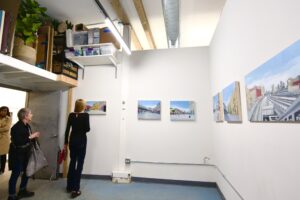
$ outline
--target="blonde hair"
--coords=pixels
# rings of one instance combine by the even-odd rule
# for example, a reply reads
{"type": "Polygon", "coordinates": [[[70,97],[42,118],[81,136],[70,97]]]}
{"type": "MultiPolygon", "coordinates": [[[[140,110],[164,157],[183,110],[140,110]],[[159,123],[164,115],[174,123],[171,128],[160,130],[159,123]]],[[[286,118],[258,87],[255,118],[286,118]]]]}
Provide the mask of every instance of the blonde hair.
{"type": "Polygon", "coordinates": [[[77,99],[75,103],[74,113],[75,112],[82,112],[85,108],[86,106],[86,102],[82,99],[77,99]]]}

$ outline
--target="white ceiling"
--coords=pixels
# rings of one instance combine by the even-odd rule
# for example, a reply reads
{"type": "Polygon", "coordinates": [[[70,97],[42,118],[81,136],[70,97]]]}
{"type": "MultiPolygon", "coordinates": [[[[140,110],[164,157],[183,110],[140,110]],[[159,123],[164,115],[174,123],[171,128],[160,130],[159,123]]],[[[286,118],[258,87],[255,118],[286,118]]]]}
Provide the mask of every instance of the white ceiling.
{"type": "MultiPolygon", "coordinates": [[[[208,46],[212,38],[226,0],[180,0],[180,47],[208,46]]],[[[96,4],[93,0],[37,0],[40,4],[48,9],[47,12],[50,16],[54,17],[60,20],[69,20],[74,24],[81,23],[86,24],[103,23],[104,19],[96,4]]],[[[161,0],[142,0],[155,43],[158,49],[167,48],[167,40],[161,0]]],[[[129,19],[130,23],[136,34],[144,50],[145,49],[149,49],[150,47],[132,0],[120,0],[121,3],[129,19]]],[[[99,0],[101,2],[112,19],[116,19],[117,17],[107,0],[99,0]]]]}

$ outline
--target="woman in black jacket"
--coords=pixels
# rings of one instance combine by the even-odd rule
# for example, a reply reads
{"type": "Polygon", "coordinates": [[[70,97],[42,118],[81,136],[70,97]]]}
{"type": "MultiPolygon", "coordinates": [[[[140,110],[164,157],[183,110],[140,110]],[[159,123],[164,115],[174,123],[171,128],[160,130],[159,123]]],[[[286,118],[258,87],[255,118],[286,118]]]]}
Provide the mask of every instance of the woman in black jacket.
{"type": "Polygon", "coordinates": [[[81,175],[83,167],[87,144],[87,138],[86,133],[90,131],[89,114],[84,112],[86,105],[85,101],[82,99],[78,99],[75,103],[75,107],[74,112],[69,114],[65,135],[65,144],[64,148],[66,149],[69,143],[70,155],[70,160],[68,173],[67,178],[67,192],[71,192],[71,198],[75,198],[81,194],[80,187],[80,183],[81,175]],[[69,134],[71,128],[70,142],[69,139],[69,134]]]}
{"type": "Polygon", "coordinates": [[[17,200],[21,198],[34,196],[34,192],[29,192],[26,187],[28,182],[28,178],[26,175],[26,169],[32,145],[32,140],[39,137],[40,133],[36,132],[32,133],[31,128],[29,124],[33,116],[30,109],[26,108],[21,108],[18,113],[18,117],[19,121],[11,128],[11,142],[9,152],[9,167],[12,171],[11,176],[9,182],[9,195],[8,200],[17,200]],[[19,176],[22,171],[23,171],[22,179],[21,180],[20,189],[17,197],[16,192],[16,186],[17,180],[19,176]]]}

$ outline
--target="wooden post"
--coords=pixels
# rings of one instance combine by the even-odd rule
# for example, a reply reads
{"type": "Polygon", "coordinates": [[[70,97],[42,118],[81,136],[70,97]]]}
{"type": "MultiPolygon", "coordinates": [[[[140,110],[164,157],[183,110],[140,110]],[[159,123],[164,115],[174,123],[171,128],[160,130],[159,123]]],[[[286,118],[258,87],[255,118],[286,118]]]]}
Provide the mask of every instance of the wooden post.
{"type": "MultiPolygon", "coordinates": [[[[73,90],[71,87],[68,91],[68,100],[67,119],[69,114],[71,112],[72,106],[73,90]]],[[[68,154],[69,154],[68,148],[67,147],[66,152],[67,156],[66,159],[63,164],[63,178],[66,178],[67,177],[68,169],[69,158],[68,154]]]]}

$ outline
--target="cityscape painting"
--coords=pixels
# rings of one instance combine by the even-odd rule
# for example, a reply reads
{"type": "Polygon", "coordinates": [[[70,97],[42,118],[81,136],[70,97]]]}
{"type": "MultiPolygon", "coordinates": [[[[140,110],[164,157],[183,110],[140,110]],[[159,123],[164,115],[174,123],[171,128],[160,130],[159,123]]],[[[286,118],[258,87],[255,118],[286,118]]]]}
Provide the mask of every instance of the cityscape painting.
{"type": "Polygon", "coordinates": [[[213,111],[214,121],[219,122],[223,122],[224,120],[224,113],[223,104],[221,96],[221,93],[216,94],[213,98],[213,111]]]}
{"type": "Polygon", "coordinates": [[[239,82],[234,82],[231,84],[222,91],[223,103],[224,117],[227,122],[241,122],[242,120],[241,108],[240,91],[239,82]]]}
{"type": "Polygon", "coordinates": [[[194,121],[195,119],[195,103],[192,101],[171,101],[170,104],[170,117],[172,121],[194,121]]]}
{"type": "Polygon", "coordinates": [[[86,112],[90,114],[96,114],[105,115],[106,113],[106,101],[87,101],[86,104],[85,112],[86,112]]]}
{"type": "Polygon", "coordinates": [[[300,121],[300,45],[300,41],[298,41],[287,48],[250,73],[245,77],[246,91],[247,105],[248,117],[249,121],[256,122],[281,121],[281,122],[288,121],[293,122],[300,121]]]}
{"type": "Polygon", "coordinates": [[[138,119],[141,120],[160,120],[161,118],[161,102],[157,100],[139,100],[138,103],[138,119]]]}

